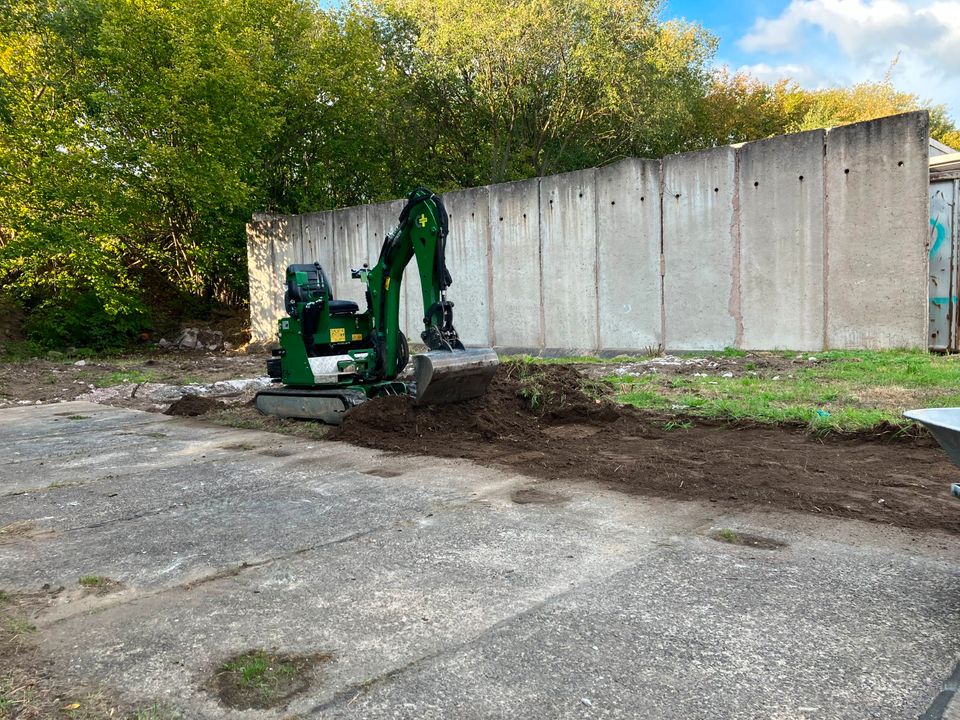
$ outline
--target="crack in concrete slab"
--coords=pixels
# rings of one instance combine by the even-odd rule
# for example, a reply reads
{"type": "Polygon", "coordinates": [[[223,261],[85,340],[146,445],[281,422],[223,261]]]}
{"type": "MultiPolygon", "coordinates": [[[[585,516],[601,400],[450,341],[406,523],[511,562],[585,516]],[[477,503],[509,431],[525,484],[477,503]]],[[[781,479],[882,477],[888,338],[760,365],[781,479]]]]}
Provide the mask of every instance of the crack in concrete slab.
{"type": "Polygon", "coordinates": [[[74,612],[67,612],[41,625],[45,628],[56,626],[80,616],[98,614],[122,607],[134,605],[142,601],[154,599],[175,591],[189,591],[220,580],[239,576],[250,570],[257,569],[314,551],[357,539],[374,533],[391,529],[394,526],[384,526],[356,532],[344,536],[291,551],[277,556],[254,561],[244,561],[236,565],[218,570],[207,575],[174,585],[150,591],[140,591],[125,598],[113,597],[103,604],[93,608],[81,608],[74,612]]]}
{"type": "Polygon", "coordinates": [[[133,515],[110,519],[97,523],[86,525],[67,527],[59,532],[72,532],[100,528],[118,523],[134,521],[146,517],[156,516],[174,509],[187,506],[187,503],[177,503],[168,506],[147,511],[140,512],[133,515]]]}
{"type": "MultiPolygon", "coordinates": [[[[514,623],[564,599],[589,590],[598,583],[605,582],[626,573],[633,571],[648,557],[676,543],[655,543],[650,551],[637,556],[637,561],[612,573],[591,578],[585,582],[562,592],[552,594],[522,610],[502,619],[487,627],[471,638],[412,659],[404,664],[335,692],[329,700],[313,706],[306,711],[306,715],[312,715],[343,706],[349,706],[360,695],[385,684],[412,669],[418,668],[436,660],[455,655],[462,650],[480,642],[514,623]]],[[[696,524],[683,532],[690,536],[694,536],[713,525],[714,519],[696,524]]]]}

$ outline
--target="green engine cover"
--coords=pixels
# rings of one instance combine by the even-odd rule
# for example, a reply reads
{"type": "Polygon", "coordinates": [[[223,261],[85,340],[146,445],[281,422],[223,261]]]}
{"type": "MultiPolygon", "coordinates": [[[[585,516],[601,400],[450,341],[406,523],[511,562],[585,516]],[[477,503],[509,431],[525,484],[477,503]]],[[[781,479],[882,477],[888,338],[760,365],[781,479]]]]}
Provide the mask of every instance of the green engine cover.
{"type": "Polygon", "coordinates": [[[288,315],[279,321],[280,357],[280,379],[284,385],[304,387],[350,385],[364,381],[373,371],[376,359],[371,342],[372,320],[369,311],[360,313],[356,303],[332,299],[329,282],[321,265],[289,265],[286,275],[287,285],[285,303],[288,315]]]}

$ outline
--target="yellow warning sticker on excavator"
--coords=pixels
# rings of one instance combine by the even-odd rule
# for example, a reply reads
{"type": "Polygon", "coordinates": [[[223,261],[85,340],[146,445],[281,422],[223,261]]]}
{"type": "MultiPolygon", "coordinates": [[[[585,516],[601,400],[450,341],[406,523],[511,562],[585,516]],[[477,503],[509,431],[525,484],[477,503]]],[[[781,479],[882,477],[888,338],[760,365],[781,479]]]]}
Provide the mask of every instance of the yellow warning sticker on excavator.
{"type": "Polygon", "coordinates": [[[353,333],[351,337],[352,341],[359,341],[363,339],[363,335],[360,333],[353,333]]]}
{"type": "Polygon", "coordinates": [[[427,216],[426,215],[422,213],[418,219],[418,224],[422,227],[426,227],[428,220],[427,216]]]}
{"type": "Polygon", "coordinates": [[[346,337],[345,328],[331,328],[330,335],[330,342],[345,342],[346,337]]]}
{"type": "Polygon", "coordinates": [[[389,290],[391,277],[390,279],[389,275],[385,280],[385,284],[384,286],[385,290],[389,290]]]}

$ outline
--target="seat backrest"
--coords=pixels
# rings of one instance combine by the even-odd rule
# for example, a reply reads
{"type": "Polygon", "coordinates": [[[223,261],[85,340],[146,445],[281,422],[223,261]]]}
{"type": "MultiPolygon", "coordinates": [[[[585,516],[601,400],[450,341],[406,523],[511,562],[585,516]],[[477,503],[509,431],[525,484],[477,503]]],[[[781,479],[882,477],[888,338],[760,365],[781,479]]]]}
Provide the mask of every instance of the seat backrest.
{"type": "Polygon", "coordinates": [[[313,264],[292,264],[287,267],[286,273],[288,298],[294,302],[307,302],[319,299],[325,295],[328,299],[332,299],[332,295],[329,280],[322,268],[317,262],[313,264]],[[306,275],[306,282],[297,282],[297,274],[306,275]]]}

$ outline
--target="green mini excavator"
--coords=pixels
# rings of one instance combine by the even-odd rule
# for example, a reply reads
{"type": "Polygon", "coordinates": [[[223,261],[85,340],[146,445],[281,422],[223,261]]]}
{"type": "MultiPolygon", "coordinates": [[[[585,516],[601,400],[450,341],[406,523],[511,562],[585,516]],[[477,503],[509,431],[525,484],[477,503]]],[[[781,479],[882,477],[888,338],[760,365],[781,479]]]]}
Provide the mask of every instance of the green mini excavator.
{"type": "Polygon", "coordinates": [[[441,198],[423,187],[411,192],[399,217],[399,225],[386,236],[376,265],[352,269],[352,277],[366,285],[366,311],[360,312],[356,302],[334,299],[330,280],[319,263],[290,265],[286,271],[285,316],[279,322],[279,346],[267,363],[268,375],[280,386],[259,392],[254,401],[260,413],[289,418],[307,418],[340,425],[345,411],[371,398],[392,395],[411,395],[418,404],[455,402],[483,395],[495,372],[499,359],[491,348],[465,349],[453,325],[453,303],[445,297],[452,280],[444,261],[449,219],[441,198]],[[420,336],[428,351],[414,355],[413,380],[400,379],[410,359],[408,344],[399,324],[400,298],[404,269],[415,256],[422,290],[424,328],[420,336]]]}

